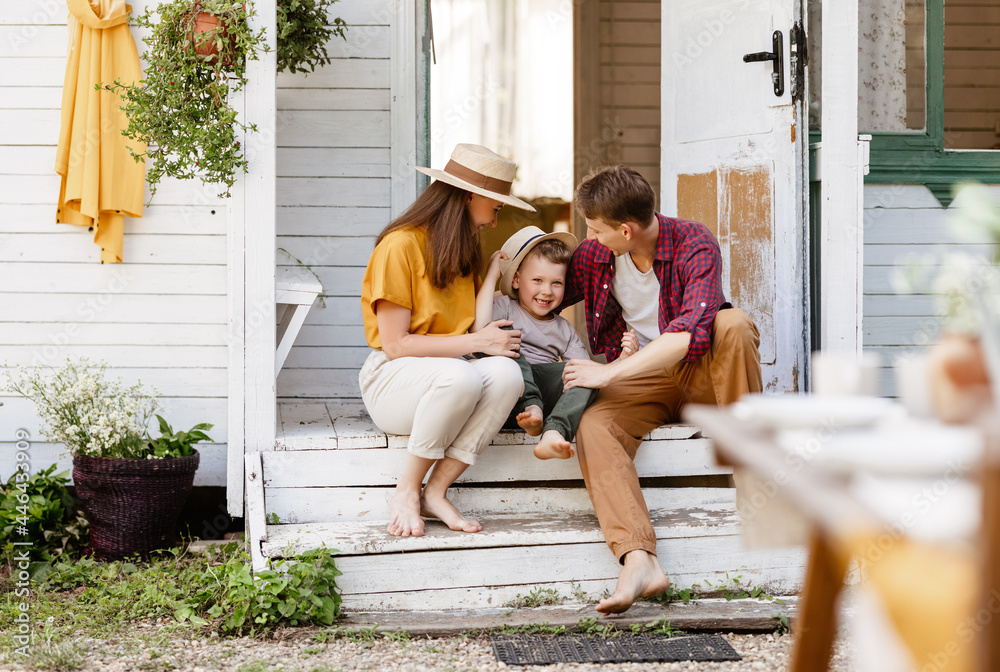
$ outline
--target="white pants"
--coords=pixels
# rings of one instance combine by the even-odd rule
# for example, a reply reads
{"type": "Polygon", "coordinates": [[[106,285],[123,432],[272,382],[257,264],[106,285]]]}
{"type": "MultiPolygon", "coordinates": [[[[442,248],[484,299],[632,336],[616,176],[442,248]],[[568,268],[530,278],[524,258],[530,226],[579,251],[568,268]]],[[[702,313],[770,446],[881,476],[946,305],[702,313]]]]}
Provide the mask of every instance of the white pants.
{"type": "Polygon", "coordinates": [[[376,425],[388,434],[409,435],[408,451],[418,457],[437,460],[447,456],[471,465],[480,451],[493,440],[523,392],[524,383],[519,367],[511,358],[496,356],[475,360],[435,357],[405,357],[389,360],[382,350],[373,350],[362,367],[359,378],[363,401],[376,425]]]}

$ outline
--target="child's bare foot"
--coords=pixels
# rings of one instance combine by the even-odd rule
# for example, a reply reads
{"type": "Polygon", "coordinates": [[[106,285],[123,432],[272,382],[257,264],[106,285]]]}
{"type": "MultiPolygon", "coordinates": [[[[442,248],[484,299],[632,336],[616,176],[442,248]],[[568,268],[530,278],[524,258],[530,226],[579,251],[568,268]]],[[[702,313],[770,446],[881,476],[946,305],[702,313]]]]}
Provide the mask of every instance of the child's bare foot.
{"type": "Polygon", "coordinates": [[[525,410],[516,416],[517,423],[529,436],[541,436],[544,418],[543,417],[542,409],[536,405],[530,405],[525,408],[525,410]]]}
{"type": "Polygon", "coordinates": [[[391,518],[386,530],[394,536],[422,536],[424,532],[424,522],[421,517],[421,499],[418,491],[403,491],[397,488],[390,500],[389,505],[391,518]]]}
{"type": "Polygon", "coordinates": [[[544,434],[539,442],[534,449],[534,455],[539,459],[568,459],[575,455],[575,451],[570,442],[565,439],[557,430],[548,430],[544,434]]]}
{"type": "Polygon", "coordinates": [[[474,533],[482,530],[482,526],[477,520],[465,517],[444,495],[427,494],[426,489],[420,500],[420,514],[428,518],[433,518],[443,521],[451,530],[474,533]]]}

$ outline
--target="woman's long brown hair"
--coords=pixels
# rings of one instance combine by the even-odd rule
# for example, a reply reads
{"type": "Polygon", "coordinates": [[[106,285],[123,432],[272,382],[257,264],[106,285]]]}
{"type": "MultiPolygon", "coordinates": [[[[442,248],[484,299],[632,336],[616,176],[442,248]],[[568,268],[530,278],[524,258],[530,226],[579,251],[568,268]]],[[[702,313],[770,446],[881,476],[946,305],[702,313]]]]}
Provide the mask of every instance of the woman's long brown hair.
{"type": "Polygon", "coordinates": [[[466,205],[467,191],[440,181],[434,181],[426,189],[408,209],[381,232],[376,241],[376,247],[389,233],[415,225],[423,225],[428,231],[428,250],[432,283],[439,289],[444,289],[456,278],[479,272],[482,265],[482,253],[478,238],[473,231],[466,205]]]}

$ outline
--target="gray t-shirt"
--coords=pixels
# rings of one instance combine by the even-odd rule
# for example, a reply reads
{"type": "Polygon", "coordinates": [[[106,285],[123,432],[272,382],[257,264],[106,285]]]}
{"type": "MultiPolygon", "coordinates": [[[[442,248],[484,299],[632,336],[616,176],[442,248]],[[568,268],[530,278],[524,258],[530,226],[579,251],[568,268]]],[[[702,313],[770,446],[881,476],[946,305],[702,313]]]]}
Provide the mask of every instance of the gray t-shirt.
{"type": "Polygon", "coordinates": [[[540,320],[534,317],[514,300],[506,296],[502,295],[494,299],[493,308],[493,320],[505,319],[513,321],[513,328],[521,331],[521,353],[530,364],[549,363],[572,359],[589,359],[588,351],[571,324],[563,317],[554,314],[552,319],[540,320]]]}

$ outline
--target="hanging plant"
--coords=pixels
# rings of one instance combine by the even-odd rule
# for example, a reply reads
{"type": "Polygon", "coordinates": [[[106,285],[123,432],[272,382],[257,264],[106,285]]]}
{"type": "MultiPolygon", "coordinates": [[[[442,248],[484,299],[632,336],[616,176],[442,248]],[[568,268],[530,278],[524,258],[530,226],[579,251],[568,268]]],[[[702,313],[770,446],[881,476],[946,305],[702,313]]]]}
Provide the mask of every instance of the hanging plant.
{"type": "Polygon", "coordinates": [[[328,10],[337,0],[277,0],[277,71],[282,72],[308,72],[314,72],[316,67],[331,63],[325,44],[335,35],[346,40],[346,24],[339,16],[328,23],[328,10]]]}
{"type": "Polygon", "coordinates": [[[246,62],[257,59],[259,51],[265,48],[263,30],[251,30],[248,20],[253,13],[242,0],[173,0],[148,9],[136,19],[136,24],[151,31],[144,56],[146,64],[144,81],[128,86],[117,82],[103,87],[121,96],[130,125],[122,132],[125,137],[148,144],[145,152],[131,152],[137,162],[148,158],[146,178],[152,198],[164,176],[182,179],[200,178],[203,183],[224,186],[223,196],[228,197],[239,171],[247,172],[248,163],[236,138],[237,130],[256,131],[256,126],[243,124],[229,101],[229,95],[244,87],[246,62]]]}

